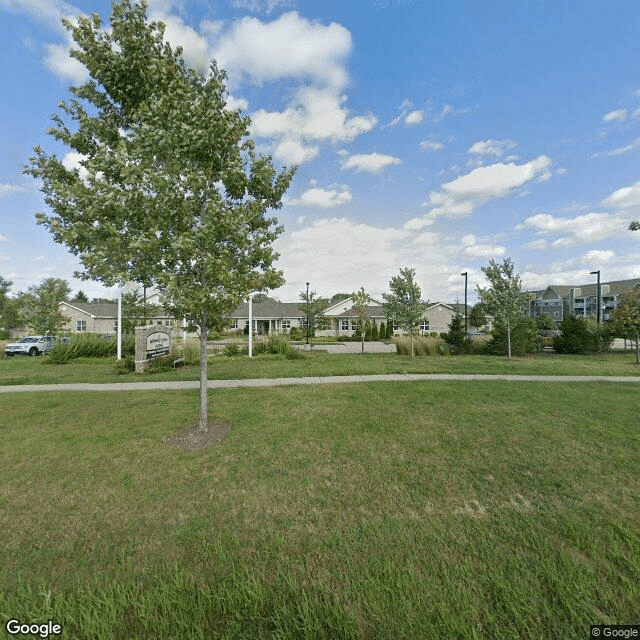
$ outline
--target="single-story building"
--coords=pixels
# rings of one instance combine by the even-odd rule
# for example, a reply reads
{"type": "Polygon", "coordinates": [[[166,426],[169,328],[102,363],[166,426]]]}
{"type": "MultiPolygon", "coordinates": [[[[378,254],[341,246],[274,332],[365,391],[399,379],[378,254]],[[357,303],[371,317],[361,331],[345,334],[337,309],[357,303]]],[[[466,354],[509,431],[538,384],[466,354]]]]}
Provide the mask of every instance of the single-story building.
{"type": "MultiPolygon", "coordinates": [[[[117,303],[88,303],[63,301],[59,305],[60,312],[70,320],[63,326],[63,331],[71,333],[84,333],[117,334],[117,303]]],[[[176,328],[177,324],[174,318],[162,309],[157,309],[154,315],[148,318],[147,323],[176,328]]]]}

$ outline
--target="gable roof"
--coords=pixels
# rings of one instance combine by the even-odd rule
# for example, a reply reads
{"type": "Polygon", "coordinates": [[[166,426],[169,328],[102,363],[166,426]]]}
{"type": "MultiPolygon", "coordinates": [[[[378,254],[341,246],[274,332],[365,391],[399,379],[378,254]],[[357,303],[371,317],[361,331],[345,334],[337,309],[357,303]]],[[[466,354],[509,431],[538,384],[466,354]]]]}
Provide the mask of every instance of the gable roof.
{"type": "MultiPolygon", "coordinates": [[[[263,302],[256,303],[252,303],[252,313],[254,319],[269,318],[299,318],[304,316],[304,312],[299,307],[304,303],[284,303],[276,301],[272,299],[268,299],[263,302]]],[[[235,311],[230,314],[231,318],[249,318],[249,306],[248,302],[239,305],[235,311]]]]}
{"type": "MultiPolygon", "coordinates": [[[[59,303],[59,307],[65,306],[85,314],[92,318],[116,318],[118,305],[115,303],[93,303],[71,302],[63,301],[59,303]]],[[[161,309],[156,313],[149,314],[152,317],[172,318],[172,315],[161,309]]]]}

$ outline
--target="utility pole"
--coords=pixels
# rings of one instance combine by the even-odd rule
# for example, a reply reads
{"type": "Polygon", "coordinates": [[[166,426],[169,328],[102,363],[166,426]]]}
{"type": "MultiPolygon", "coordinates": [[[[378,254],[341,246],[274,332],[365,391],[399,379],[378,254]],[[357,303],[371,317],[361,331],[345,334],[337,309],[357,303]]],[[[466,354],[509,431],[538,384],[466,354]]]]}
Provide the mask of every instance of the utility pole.
{"type": "Polygon", "coordinates": [[[309,291],[309,287],[310,283],[306,281],[306,304],[307,308],[306,327],[306,343],[308,346],[309,342],[309,291]]]}
{"type": "Polygon", "coordinates": [[[467,288],[468,276],[468,272],[463,272],[461,275],[465,277],[465,295],[464,299],[465,311],[464,315],[465,317],[465,332],[468,332],[467,315],[467,288]]]}
{"type": "Polygon", "coordinates": [[[601,298],[600,275],[600,270],[590,272],[590,275],[597,274],[597,290],[596,294],[597,308],[597,323],[600,324],[601,312],[601,298]]]}

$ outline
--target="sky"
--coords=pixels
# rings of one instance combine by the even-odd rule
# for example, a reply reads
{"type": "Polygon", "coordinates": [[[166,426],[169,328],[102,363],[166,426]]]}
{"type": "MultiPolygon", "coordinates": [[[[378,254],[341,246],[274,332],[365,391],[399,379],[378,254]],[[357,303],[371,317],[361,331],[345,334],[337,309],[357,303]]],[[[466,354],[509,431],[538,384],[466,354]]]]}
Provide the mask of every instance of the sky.
{"type": "MultiPolygon", "coordinates": [[[[526,289],[593,283],[598,269],[603,282],[640,277],[640,233],[627,231],[630,220],[640,219],[640,3],[635,0],[273,0],[149,0],[149,15],[166,23],[166,38],[173,46],[182,45],[187,64],[205,72],[212,58],[228,73],[229,104],[251,117],[251,134],[261,152],[272,155],[277,166],[299,165],[278,217],[286,229],[276,243],[287,284],[270,294],[284,302],[297,300],[306,283],[322,297],[363,288],[377,299],[402,267],[414,267],[424,300],[452,302],[464,300],[464,272],[468,273],[469,302],[476,300],[475,286],[485,286],[481,267],[511,257],[526,289]]],[[[46,210],[39,183],[22,172],[35,144],[57,153],[71,166],[78,158],[56,147],[47,130],[60,101],[69,97],[68,87],[85,81],[85,70],[67,54],[72,43],[60,18],[99,12],[107,24],[112,3],[101,0],[0,0],[1,115],[0,154],[0,275],[14,282],[13,294],[50,277],[64,278],[91,297],[115,297],[116,290],[73,278],[80,262],[34,220],[37,212],[46,210]]]]}

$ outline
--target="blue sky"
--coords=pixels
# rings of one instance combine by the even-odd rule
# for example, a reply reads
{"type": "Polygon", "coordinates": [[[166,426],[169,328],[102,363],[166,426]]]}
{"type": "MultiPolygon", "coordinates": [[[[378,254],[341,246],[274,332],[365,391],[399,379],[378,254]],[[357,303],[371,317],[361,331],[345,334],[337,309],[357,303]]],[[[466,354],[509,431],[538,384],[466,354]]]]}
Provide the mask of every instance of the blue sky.
{"type": "MultiPolygon", "coordinates": [[[[542,288],[550,284],[583,284],[594,280],[589,272],[600,268],[603,281],[640,277],[640,232],[627,232],[628,222],[640,217],[640,4],[634,0],[349,0],[150,0],[150,15],[167,23],[167,40],[183,46],[188,63],[204,70],[212,56],[228,71],[230,102],[252,117],[252,134],[261,149],[281,164],[300,164],[279,217],[287,229],[277,244],[287,284],[273,294],[284,301],[295,300],[308,280],[321,296],[364,288],[378,297],[401,266],[415,267],[425,300],[453,302],[464,297],[464,271],[469,272],[469,292],[483,282],[481,269],[489,260],[512,256],[526,288],[542,288]]],[[[0,141],[0,274],[14,282],[14,293],[51,276],[65,278],[92,296],[116,295],[98,284],[73,280],[77,260],[35,223],[35,213],[45,207],[37,182],[20,173],[35,143],[55,150],[46,132],[59,101],[69,96],[66,89],[86,76],[68,56],[69,40],[59,18],[97,12],[107,19],[112,5],[101,0],[0,0],[1,110],[4,119],[0,141]]]]}

